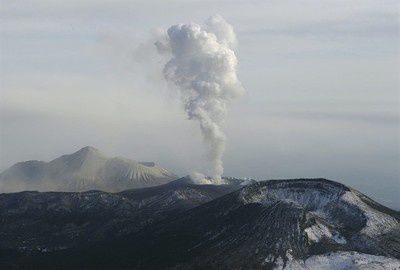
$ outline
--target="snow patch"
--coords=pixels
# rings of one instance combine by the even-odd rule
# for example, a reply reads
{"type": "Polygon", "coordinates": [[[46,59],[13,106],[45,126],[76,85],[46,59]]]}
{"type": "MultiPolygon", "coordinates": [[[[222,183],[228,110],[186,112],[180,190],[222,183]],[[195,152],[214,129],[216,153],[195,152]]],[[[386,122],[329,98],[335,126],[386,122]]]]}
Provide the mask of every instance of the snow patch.
{"type": "Polygon", "coordinates": [[[248,191],[252,192],[249,197],[246,189],[242,191],[241,196],[243,203],[261,203],[265,205],[270,205],[278,201],[284,201],[290,203],[294,203],[315,212],[319,212],[330,203],[334,201],[338,200],[340,194],[340,190],[335,189],[328,186],[326,189],[332,192],[326,192],[315,189],[309,188],[308,189],[291,187],[283,184],[279,184],[268,188],[265,186],[259,188],[256,192],[250,190],[248,191]]]}
{"type": "Polygon", "coordinates": [[[326,226],[325,225],[320,223],[316,223],[316,224],[312,226],[307,228],[304,230],[306,233],[310,241],[316,243],[320,242],[322,238],[328,238],[339,244],[345,244],[347,243],[346,239],[342,236],[341,236],[339,232],[330,229],[326,226]]]}
{"type": "Polygon", "coordinates": [[[393,217],[377,210],[371,207],[361,200],[359,196],[353,191],[351,192],[345,192],[342,197],[342,199],[350,204],[354,205],[361,209],[367,218],[367,222],[366,226],[362,229],[361,233],[363,233],[371,237],[383,234],[389,231],[393,228],[399,225],[398,221],[393,217]]]}
{"type": "Polygon", "coordinates": [[[345,269],[350,270],[400,270],[400,261],[396,259],[382,256],[378,256],[354,252],[334,252],[321,255],[313,256],[310,257],[304,261],[298,260],[293,260],[291,257],[284,265],[282,259],[276,261],[274,269],[295,270],[310,270],[312,269],[329,270],[345,269]]]}

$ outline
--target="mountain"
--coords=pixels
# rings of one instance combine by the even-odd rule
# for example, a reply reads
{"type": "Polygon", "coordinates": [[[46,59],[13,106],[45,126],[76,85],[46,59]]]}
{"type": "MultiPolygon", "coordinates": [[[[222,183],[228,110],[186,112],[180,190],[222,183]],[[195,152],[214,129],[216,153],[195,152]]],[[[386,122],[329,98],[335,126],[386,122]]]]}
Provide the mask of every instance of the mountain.
{"type": "Polygon", "coordinates": [[[65,249],[81,244],[117,238],[137,231],[159,220],[176,215],[238,189],[241,187],[239,180],[231,180],[229,185],[194,185],[189,178],[182,178],[163,185],[146,188],[128,190],[117,193],[110,193],[99,191],[77,192],[35,192],[29,191],[17,193],[0,194],[0,249],[10,249],[31,252],[51,251],[65,249]]]}
{"type": "MultiPolygon", "coordinates": [[[[244,186],[238,181],[225,185],[231,191],[217,192],[204,201],[196,201],[205,193],[198,194],[198,187],[216,191],[216,186],[210,185],[200,186],[190,185],[187,180],[182,180],[165,185],[172,193],[162,193],[167,196],[154,208],[149,208],[149,215],[157,220],[117,238],[93,243],[78,244],[71,248],[47,253],[24,255],[16,255],[4,250],[0,254],[9,254],[2,256],[3,260],[19,269],[226,269],[400,269],[400,216],[399,212],[386,208],[357,191],[339,183],[323,179],[272,180],[252,183],[244,186]],[[160,206],[170,201],[177,203],[176,197],[185,198],[184,203],[197,202],[179,211],[164,212],[160,206]],[[175,191],[179,191],[182,185],[191,187],[192,191],[174,197],[175,191]],[[165,215],[158,219],[159,213],[154,209],[160,209],[165,215]]],[[[12,213],[19,212],[10,206],[15,204],[10,202],[10,205],[0,205],[12,213]]],[[[23,210],[30,207],[21,206],[23,210]]],[[[142,195],[133,195],[138,198],[142,195]]]]}
{"type": "Polygon", "coordinates": [[[138,162],[127,159],[117,157],[111,158],[107,157],[98,150],[92,147],[87,146],[72,154],[68,155],[64,155],[49,162],[35,161],[31,161],[21,162],[14,165],[0,174],[0,192],[14,192],[26,190],[49,191],[76,191],[99,190],[114,192],[132,188],[137,188],[154,186],[167,183],[177,178],[177,176],[165,169],[157,166],[152,162],[138,162]]]}

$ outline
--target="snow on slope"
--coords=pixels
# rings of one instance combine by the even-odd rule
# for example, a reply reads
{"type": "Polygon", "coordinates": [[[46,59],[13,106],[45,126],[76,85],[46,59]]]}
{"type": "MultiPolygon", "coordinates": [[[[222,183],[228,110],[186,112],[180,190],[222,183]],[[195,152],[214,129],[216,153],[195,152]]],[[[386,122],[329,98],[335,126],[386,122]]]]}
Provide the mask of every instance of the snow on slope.
{"type": "Polygon", "coordinates": [[[373,238],[386,233],[399,226],[399,222],[392,216],[372,207],[374,202],[357,191],[340,184],[329,181],[321,182],[303,179],[298,181],[288,182],[278,180],[272,185],[261,186],[254,190],[243,189],[241,196],[241,200],[245,203],[260,203],[267,206],[278,202],[292,203],[308,211],[317,218],[316,224],[304,229],[310,241],[317,242],[324,237],[329,238],[339,244],[346,244],[346,239],[331,227],[342,227],[343,224],[350,223],[354,216],[361,215],[360,220],[365,219],[365,224],[360,232],[361,235],[373,238]],[[325,224],[318,221],[319,220],[329,221],[331,224],[325,224]]]}
{"type": "Polygon", "coordinates": [[[285,263],[281,259],[279,261],[274,269],[279,270],[283,269],[286,270],[312,270],[316,269],[323,270],[339,270],[337,269],[346,270],[400,270],[400,261],[396,259],[382,256],[377,256],[355,252],[334,252],[321,255],[312,256],[304,261],[294,260],[290,260],[285,263]]]}
{"type": "MultiPolygon", "coordinates": [[[[90,206],[86,210],[91,221],[101,223],[100,216],[108,213],[112,216],[118,213],[134,214],[128,223],[114,223],[116,219],[112,217],[106,219],[117,225],[111,227],[109,222],[99,226],[101,232],[105,228],[115,228],[118,235],[122,224],[127,224],[130,229],[133,224],[131,220],[139,223],[138,228],[124,240],[116,239],[95,247],[88,247],[87,252],[80,248],[74,249],[63,255],[66,263],[71,256],[75,258],[65,269],[75,269],[84,263],[88,265],[88,269],[96,269],[112,261],[111,269],[124,269],[140,264],[142,269],[301,269],[399,269],[400,247],[400,238],[399,213],[376,203],[364,195],[339,183],[323,179],[309,179],[277,180],[257,182],[242,187],[234,178],[228,181],[237,183],[234,188],[227,185],[194,185],[189,177],[172,182],[167,185],[140,190],[136,189],[122,192],[123,197],[135,198],[130,207],[124,198],[119,205],[113,202],[116,194],[106,195],[101,193],[101,197],[110,198],[109,203],[103,204],[104,200],[90,200],[91,196],[85,193],[79,193],[78,197],[86,194],[88,201],[76,203],[77,207],[69,216],[72,220],[84,205],[90,206]],[[190,210],[181,212],[176,215],[179,205],[190,210]],[[221,189],[235,190],[223,192],[224,196],[219,198],[221,189]],[[160,222],[146,223],[156,217],[160,222]],[[102,204],[104,210],[97,211],[102,204]],[[164,213],[173,213],[172,217],[164,213]],[[160,189],[166,190],[160,194],[160,189]]],[[[35,216],[27,215],[37,221],[37,217],[50,216],[41,214],[49,203],[47,199],[40,205],[37,199],[30,200],[31,206],[19,198],[22,194],[4,194],[3,197],[16,197],[12,200],[7,199],[1,208],[5,210],[3,216],[9,212],[9,221],[4,223],[5,229],[10,230],[9,241],[14,241],[16,235],[30,235],[29,232],[36,232],[36,228],[44,228],[41,223],[24,232],[14,224],[28,224],[25,211],[35,208],[39,210],[35,216]],[[12,223],[15,218],[15,209],[21,218],[18,223],[12,223]]],[[[48,260],[48,265],[53,266],[55,257],[51,256],[43,259],[48,260]]],[[[94,231],[86,223],[82,223],[82,230],[94,231]]],[[[69,233],[71,221],[67,220],[65,229],[65,233],[69,233]]],[[[54,238],[47,233],[44,238],[53,243],[54,238]]],[[[59,235],[57,227],[53,227],[55,235],[59,235]]],[[[60,198],[62,205],[68,205],[64,199],[60,198]]],[[[59,205],[51,198],[52,205],[59,205]]],[[[59,216],[63,217],[67,211],[63,211],[59,216]]],[[[44,197],[57,195],[50,193],[44,197]]],[[[40,222],[46,223],[48,219],[44,219],[40,222]]],[[[68,193],[62,196],[72,196],[68,193]]]]}
{"type": "Polygon", "coordinates": [[[358,207],[363,211],[367,218],[367,225],[363,228],[362,233],[371,237],[382,234],[386,233],[392,228],[399,225],[398,221],[393,217],[379,211],[368,205],[361,199],[363,195],[358,192],[353,190],[354,191],[346,192],[342,197],[342,199],[350,204],[354,205],[358,207]]]}
{"type": "Polygon", "coordinates": [[[338,232],[329,228],[325,225],[321,223],[317,222],[316,224],[309,227],[305,229],[305,231],[307,235],[309,240],[316,243],[321,241],[322,238],[328,238],[334,240],[336,243],[341,244],[346,244],[347,242],[345,238],[338,232]]]}

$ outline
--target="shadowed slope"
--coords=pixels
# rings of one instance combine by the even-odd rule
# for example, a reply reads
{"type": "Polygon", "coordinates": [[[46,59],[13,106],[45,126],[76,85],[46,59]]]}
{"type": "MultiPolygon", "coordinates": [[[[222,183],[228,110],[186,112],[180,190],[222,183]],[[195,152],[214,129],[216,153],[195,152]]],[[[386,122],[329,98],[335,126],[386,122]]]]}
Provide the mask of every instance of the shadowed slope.
{"type": "Polygon", "coordinates": [[[341,184],[323,179],[297,179],[287,180],[265,181],[251,184],[233,192],[175,216],[164,219],[124,238],[105,243],[99,243],[88,248],[82,247],[37,257],[26,258],[19,262],[21,267],[48,268],[55,266],[66,269],[81,267],[89,269],[166,269],[270,269],[289,265],[294,269],[302,269],[304,261],[318,263],[324,260],[335,266],[335,261],[339,257],[352,265],[360,261],[353,261],[352,257],[365,259],[367,263],[375,263],[378,269],[385,269],[390,266],[400,267],[398,260],[389,258],[400,258],[399,213],[382,206],[356,191],[341,184]],[[69,263],[59,264],[60,261],[69,263]]]}

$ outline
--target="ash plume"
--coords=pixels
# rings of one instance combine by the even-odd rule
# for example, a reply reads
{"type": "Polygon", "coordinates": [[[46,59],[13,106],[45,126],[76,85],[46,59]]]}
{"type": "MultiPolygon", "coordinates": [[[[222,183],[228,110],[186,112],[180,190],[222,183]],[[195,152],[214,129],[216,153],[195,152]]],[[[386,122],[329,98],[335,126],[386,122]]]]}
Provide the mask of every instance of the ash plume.
{"type": "Polygon", "coordinates": [[[234,49],[237,42],[233,27],[220,16],[216,15],[208,19],[204,26],[194,23],[173,25],[167,31],[166,35],[155,43],[159,53],[166,54],[170,57],[163,70],[163,75],[167,81],[178,87],[184,107],[189,119],[198,121],[205,141],[208,145],[208,155],[211,162],[211,176],[216,183],[222,183],[223,164],[222,159],[225,148],[226,137],[222,128],[227,112],[227,107],[231,101],[241,95],[244,91],[237,76],[237,60],[234,49]]]}

